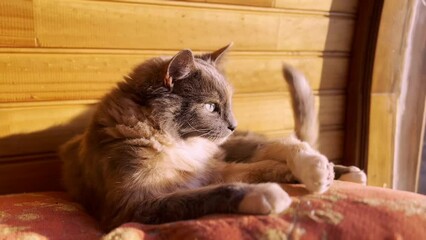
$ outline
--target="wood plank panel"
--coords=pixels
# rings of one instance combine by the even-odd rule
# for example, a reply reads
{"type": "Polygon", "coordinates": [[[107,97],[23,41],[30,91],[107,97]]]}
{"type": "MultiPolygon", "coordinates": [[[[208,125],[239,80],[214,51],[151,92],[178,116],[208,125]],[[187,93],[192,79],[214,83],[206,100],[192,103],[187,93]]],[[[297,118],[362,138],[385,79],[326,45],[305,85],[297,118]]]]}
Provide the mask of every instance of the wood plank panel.
{"type": "MultiPolygon", "coordinates": [[[[344,131],[340,130],[324,130],[320,131],[319,138],[319,151],[326,156],[335,163],[341,163],[343,155],[344,137],[344,131]]],[[[263,134],[272,139],[278,139],[292,134],[292,130],[282,130],[280,131],[263,132],[263,134]]]]}
{"type": "Polygon", "coordinates": [[[315,0],[274,0],[275,4],[273,5],[278,8],[297,9],[301,9],[312,10],[336,12],[357,13],[358,0],[319,0],[321,1],[315,0]]]}
{"type": "Polygon", "coordinates": [[[63,143],[72,136],[82,131],[87,124],[90,117],[93,113],[93,104],[73,104],[71,105],[35,106],[27,106],[7,108],[0,108],[0,156],[13,155],[23,155],[33,153],[39,153],[55,151],[59,144],[63,143]]]}
{"type": "Polygon", "coordinates": [[[248,55],[246,56],[232,55],[226,65],[227,74],[237,93],[248,93],[256,91],[261,92],[265,92],[288,91],[287,86],[283,80],[281,68],[283,62],[290,64],[304,73],[314,91],[323,90],[345,90],[347,83],[347,76],[349,61],[348,57],[340,57],[326,56],[322,57],[304,56],[299,57],[295,56],[278,55],[274,56],[252,56],[248,55]]]}
{"type": "Polygon", "coordinates": [[[139,1],[135,3],[93,1],[74,0],[63,1],[35,0],[35,7],[36,35],[42,47],[92,48],[159,49],[172,49],[191,48],[199,50],[210,49],[215,46],[221,46],[231,41],[235,41],[235,49],[242,50],[271,50],[350,51],[354,24],[354,19],[341,17],[331,18],[320,15],[309,15],[272,11],[263,11],[250,9],[242,10],[230,8],[204,8],[190,3],[173,5],[173,2],[165,2],[139,1]]]}
{"type": "Polygon", "coordinates": [[[279,40],[277,45],[277,49],[305,50],[314,50],[313,47],[318,48],[317,50],[334,51],[349,51],[351,48],[353,36],[354,23],[351,19],[339,18],[332,18],[325,22],[320,21],[316,22],[302,15],[298,15],[297,17],[289,18],[285,16],[281,16],[281,24],[286,26],[278,29],[279,40]],[[306,40],[301,40],[306,37],[310,38],[322,44],[317,46],[317,44],[309,46],[310,43],[306,40]],[[304,29],[305,35],[300,32],[296,32],[296,29],[304,29]],[[287,29],[287,24],[294,28],[295,30],[291,29],[287,29]],[[338,29],[345,31],[341,33],[337,32],[339,30],[338,29]],[[322,31],[325,29],[329,29],[326,33],[322,31]],[[305,31],[312,31],[307,35],[305,31]],[[303,45],[299,46],[302,42],[303,45]],[[311,26],[308,28],[305,26],[311,26]],[[310,35],[312,33],[315,35],[310,35]],[[298,46],[294,48],[293,46],[298,46]]]}
{"type": "Polygon", "coordinates": [[[342,130],[336,131],[338,130],[333,130],[335,131],[320,131],[319,138],[319,145],[318,150],[336,164],[338,164],[342,162],[343,155],[344,149],[344,138],[345,132],[342,130]]]}
{"type": "MultiPolygon", "coordinates": [[[[284,129],[291,129],[294,127],[293,120],[293,115],[291,107],[289,95],[287,94],[246,94],[242,95],[235,95],[233,104],[235,115],[239,123],[239,130],[248,130],[262,132],[284,129]]],[[[344,111],[345,97],[341,95],[332,95],[330,96],[322,96],[316,99],[317,110],[319,113],[319,120],[321,125],[326,126],[343,124],[344,120],[344,111]]]]}
{"type": "Polygon", "coordinates": [[[61,177],[61,162],[55,157],[43,158],[32,158],[25,162],[16,162],[4,163],[0,165],[0,194],[42,191],[53,191],[62,190],[61,177]]]}
{"type": "MultiPolygon", "coordinates": [[[[0,81],[0,102],[42,101],[98,99],[114,86],[116,82],[121,81],[123,76],[130,72],[133,67],[143,61],[154,56],[171,55],[176,52],[160,51],[155,52],[149,51],[143,51],[132,54],[127,52],[121,53],[63,53],[55,51],[48,51],[48,53],[43,52],[29,53],[0,53],[0,72],[2,72],[2,81],[0,81]]],[[[314,56],[291,56],[283,54],[249,53],[232,52],[226,64],[227,75],[237,93],[266,92],[276,92],[287,91],[287,86],[282,79],[281,67],[283,62],[289,63],[304,72],[314,90],[344,90],[346,86],[346,78],[349,63],[347,57],[331,56],[318,57],[314,56]]]]}
{"type": "Polygon", "coordinates": [[[273,7],[274,5],[274,1],[276,0],[247,0],[243,1],[239,0],[176,0],[179,1],[193,2],[208,3],[226,4],[237,5],[249,6],[264,7],[273,7]]]}
{"type": "Polygon", "coordinates": [[[357,10],[358,0],[320,0],[322,1],[314,0],[243,0],[245,1],[237,0],[179,0],[181,1],[211,3],[225,4],[240,5],[262,7],[272,7],[289,9],[306,10],[310,10],[330,12],[356,13],[357,10]]]}
{"type": "MultiPolygon", "coordinates": [[[[9,107],[4,104],[0,105],[0,156],[7,156],[47,152],[55,151],[58,146],[72,136],[82,131],[87,124],[93,112],[94,104],[71,104],[67,105],[65,103],[51,106],[41,105],[15,104],[9,107]]],[[[236,117],[239,121],[239,129],[261,132],[266,132],[293,129],[293,124],[292,111],[290,107],[289,96],[282,94],[246,94],[235,96],[234,107],[236,117]]],[[[326,126],[339,126],[343,125],[344,96],[324,96],[319,98],[319,117],[321,125],[326,126]]]]}
{"type": "Polygon", "coordinates": [[[28,0],[15,0],[11,1],[0,1],[0,46],[15,47],[32,47],[36,45],[35,36],[34,25],[33,8],[32,1],[28,0]]]}

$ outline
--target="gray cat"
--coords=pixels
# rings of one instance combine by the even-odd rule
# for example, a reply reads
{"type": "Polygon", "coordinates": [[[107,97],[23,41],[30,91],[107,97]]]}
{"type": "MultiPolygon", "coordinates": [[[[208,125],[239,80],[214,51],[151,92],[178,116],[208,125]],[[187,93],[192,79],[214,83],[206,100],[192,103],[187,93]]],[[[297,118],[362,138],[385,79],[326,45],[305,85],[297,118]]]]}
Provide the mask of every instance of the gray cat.
{"type": "MultiPolygon", "coordinates": [[[[63,173],[65,185],[70,194],[101,222],[103,229],[108,230],[130,220],[153,224],[195,218],[214,213],[230,213],[263,214],[278,213],[289,207],[292,198],[275,182],[303,182],[309,191],[321,193],[328,189],[334,178],[333,163],[313,148],[317,140],[318,128],[312,92],[302,74],[288,66],[284,66],[284,74],[291,90],[296,125],[296,135],[276,141],[268,140],[261,136],[248,133],[233,133],[237,125],[232,110],[232,88],[226,80],[220,68],[220,62],[230,45],[212,53],[196,56],[189,50],[182,50],[171,58],[154,58],[141,64],[113,90],[101,100],[89,125],[83,134],[75,137],[61,147],[60,155],[64,162],[63,173]]],[[[365,180],[365,174],[357,168],[340,167],[338,173],[350,178],[365,180]]]]}

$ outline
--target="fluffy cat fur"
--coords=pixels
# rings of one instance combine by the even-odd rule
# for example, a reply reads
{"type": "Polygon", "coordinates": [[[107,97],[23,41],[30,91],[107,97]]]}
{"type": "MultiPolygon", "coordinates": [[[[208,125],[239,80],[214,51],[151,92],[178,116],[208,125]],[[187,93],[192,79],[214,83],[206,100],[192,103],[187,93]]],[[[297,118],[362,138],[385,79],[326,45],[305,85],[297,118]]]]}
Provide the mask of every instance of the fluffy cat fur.
{"type": "MultiPolygon", "coordinates": [[[[63,170],[64,183],[69,193],[100,221],[103,228],[108,230],[130,220],[153,224],[200,217],[207,214],[227,213],[267,214],[281,212],[290,205],[291,199],[279,185],[271,182],[303,182],[309,191],[321,193],[327,190],[334,178],[333,163],[313,148],[317,143],[318,127],[311,89],[301,73],[289,66],[283,66],[283,73],[290,88],[295,118],[296,135],[275,141],[250,133],[234,133],[236,123],[232,111],[232,89],[222,73],[220,62],[229,45],[212,53],[196,56],[189,50],[182,50],[172,58],[154,58],[141,64],[113,90],[101,100],[91,121],[84,133],[75,137],[61,147],[60,154],[64,163],[63,170]]],[[[341,167],[338,174],[343,175],[350,172],[359,172],[360,169],[341,167]]]]}

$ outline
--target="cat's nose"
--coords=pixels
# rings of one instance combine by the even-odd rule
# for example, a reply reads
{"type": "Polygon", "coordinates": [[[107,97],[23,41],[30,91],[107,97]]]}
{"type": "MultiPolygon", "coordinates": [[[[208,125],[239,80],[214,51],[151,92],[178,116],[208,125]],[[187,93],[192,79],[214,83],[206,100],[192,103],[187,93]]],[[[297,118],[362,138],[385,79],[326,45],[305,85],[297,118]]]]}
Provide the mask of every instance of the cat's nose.
{"type": "Polygon", "coordinates": [[[229,130],[234,131],[235,130],[237,126],[235,125],[229,125],[228,128],[229,130]]]}
{"type": "Polygon", "coordinates": [[[234,116],[232,112],[233,111],[229,111],[226,115],[226,120],[228,121],[226,121],[228,125],[228,129],[232,131],[234,131],[237,127],[237,121],[236,121],[234,116]]]}

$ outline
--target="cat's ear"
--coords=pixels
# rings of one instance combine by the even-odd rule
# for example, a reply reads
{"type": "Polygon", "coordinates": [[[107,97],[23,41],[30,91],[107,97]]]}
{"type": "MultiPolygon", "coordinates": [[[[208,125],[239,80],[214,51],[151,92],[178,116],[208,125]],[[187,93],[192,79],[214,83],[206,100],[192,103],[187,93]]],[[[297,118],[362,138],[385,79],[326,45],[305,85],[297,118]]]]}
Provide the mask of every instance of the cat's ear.
{"type": "Polygon", "coordinates": [[[188,76],[191,72],[195,70],[195,65],[193,53],[192,54],[191,50],[185,49],[176,54],[170,61],[168,64],[166,74],[164,78],[164,83],[166,87],[170,89],[173,87],[174,81],[176,81],[184,78],[188,76]]]}
{"type": "Polygon", "coordinates": [[[229,44],[211,53],[206,54],[202,55],[202,58],[205,59],[210,60],[213,64],[218,65],[231,47],[232,47],[233,43],[234,42],[230,42],[229,44]]]}

